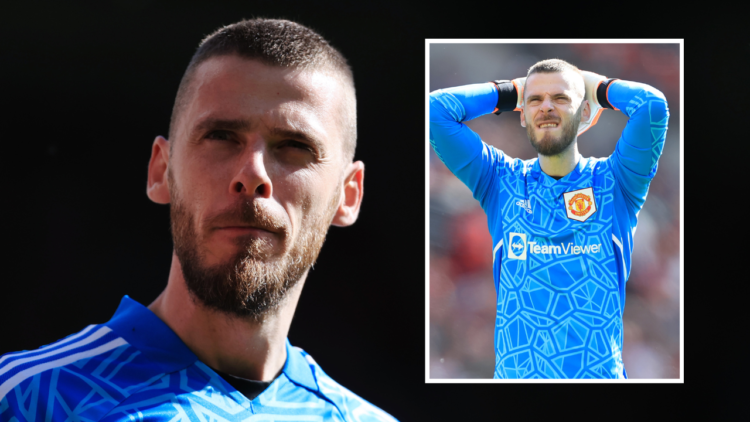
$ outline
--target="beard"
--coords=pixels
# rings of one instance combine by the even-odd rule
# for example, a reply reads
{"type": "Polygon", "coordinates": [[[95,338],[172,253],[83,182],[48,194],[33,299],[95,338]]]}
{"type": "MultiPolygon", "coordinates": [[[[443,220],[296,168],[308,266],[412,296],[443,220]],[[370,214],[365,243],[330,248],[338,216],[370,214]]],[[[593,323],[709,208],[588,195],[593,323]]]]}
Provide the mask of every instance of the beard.
{"type": "MultiPolygon", "coordinates": [[[[187,289],[194,302],[198,301],[207,308],[260,322],[281,304],[288,293],[316,261],[338,204],[339,195],[335,195],[325,212],[317,215],[308,214],[303,217],[298,237],[288,251],[280,257],[273,257],[273,244],[266,238],[243,236],[237,238],[237,252],[225,262],[209,266],[205,262],[207,251],[197,230],[194,216],[185,204],[176,188],[171,172],[168,171],[169,182],[172,187],[170,213],[172,234],[175,251],[180,263],[187,289]]],[[[261,229],[272,230],[280,236],[283,245],[290,235],[290,226],[283,218],[279,218],[257,201],[243,200],[216,215],[208,218],[206,227],[215,227],[210,223],[222,221],[241,222],[261,229]]],[[[304,210],[310,210],[310,204],[305,204],[304,210]]]]}
{"type": "Polygon", "coordinates": [[[583,106],[580,106],[578,110],[572,118],[562,125],[562,132],[558,138],[554,138],[550,133],[545,133],[541,139],[537,139],[535,128],[535,124],[526,123],[527,133],[531,144],[538,154],[545,156],[556,156],[566,151],[576,138],[578,129],[580,124],[583,106]]]}

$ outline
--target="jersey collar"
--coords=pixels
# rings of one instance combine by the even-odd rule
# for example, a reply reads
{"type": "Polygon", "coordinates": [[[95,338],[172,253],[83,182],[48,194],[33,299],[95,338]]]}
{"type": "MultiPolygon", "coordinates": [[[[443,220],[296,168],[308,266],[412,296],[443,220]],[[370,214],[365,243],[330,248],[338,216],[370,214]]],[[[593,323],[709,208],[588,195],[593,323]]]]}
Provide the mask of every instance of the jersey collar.
{"type": "Polygon", "coordinates": [[[291,381],[313,391],[319,391],[314,373],[312,367],[313,364],[307,360],[299,350],[299,349],[291,346],[287,338],[286,343],[287,358],[282,371],[291,381]]]}
{"type": "MultiPolygon", "coordinates": [[[[552,185],[558,181],[544,173],[542,172],[538,157],[532,161],[531,173],[534,178],[538,178],[546,185],[552,185]]],[[[559,180],[559,181],[574,180],[582,173],[588,164],[589,158],[581,156],[577,164],[571,172],[559,180]]]]}
{"type": "Polygon", "coordinates": [[[116,333],[137,349],[153,362],[159,365],[165,373],[169,373],[181,370],[197,361],[197,357],[184,343],[170,327],[165,324],[162,320],[146,307],[125,295],[122,299],[118,308],[113,317],[105,324],[116,333]]]}
{"type": "MultiPolygon", "coordinates": [[[[153,362],[159,365],[164,373],[169,373],[181,370],[195,363],[199,358],[188,348],[175,332],[150,310],[138,302],[125,295],[122,299],[118,308],[114,315],[105,325],[137,349],[153,362]]],[[[319,391],[311,365],[298,349],[292,346],[287,339],[285,344],[287,356],[282,372],[293,382],[314,391],[319,391]]]]}
{"type": "Polygon", "coordinates": [[[557,180],[543,173],[538,159],[534,159],[534,161],[531,172],[533,178],[538,182],[540,187],[550,189],[553,197],[558,197],[564,193],[568,188],[572,184],[580,177],[589,162],[588,158],[582,156],[572,171],[561,179],[557,180]]]}

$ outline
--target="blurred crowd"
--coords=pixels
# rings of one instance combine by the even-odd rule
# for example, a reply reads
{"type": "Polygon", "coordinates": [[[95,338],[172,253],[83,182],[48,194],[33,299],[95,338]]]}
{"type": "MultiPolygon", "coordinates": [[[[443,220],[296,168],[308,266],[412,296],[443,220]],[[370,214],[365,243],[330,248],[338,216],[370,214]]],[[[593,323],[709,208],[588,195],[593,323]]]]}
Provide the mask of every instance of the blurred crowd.
{"type": "MultiPolygon", "coordinates": [[[[623,359],[629,378],[680,378],[680,184],[680,44],[431,44],[429,48],[429,90],[525,76],[528,68],[539,60],[561,58],[585,70],[612,77],[649,84],[665,93],[670,109],[669,129],[658,171],[651,184],[646,203],[640,214],[634,242],[631,274],[626,286],[623,359]]],[[[430,148],[429,157],[430,257],[429,261],[430,327],[429,340],[430,378],[492,378],[495,364],[493,342],[496,307],[496,296],[492,273],[492,243],[485,214],[467,187],[450,172],[430,148]]],[[[531,159],[537,155],[530,145],[518,113],[510,112],[496,116],[490,114],[466,123],[486,141],[514,158],[531,159]]],[[[578,138],[579,150],[583,156],[606,157],[611,154],[628,118],[623,113],[605,109],[597,125],[578,138]]]]}

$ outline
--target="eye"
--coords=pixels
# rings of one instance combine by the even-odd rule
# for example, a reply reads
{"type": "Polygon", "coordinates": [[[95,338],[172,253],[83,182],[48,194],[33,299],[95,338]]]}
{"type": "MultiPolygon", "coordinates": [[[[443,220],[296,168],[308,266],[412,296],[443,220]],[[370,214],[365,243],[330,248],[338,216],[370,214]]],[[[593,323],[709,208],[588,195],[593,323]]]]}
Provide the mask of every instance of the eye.
{"type": "Polygon", "coordinates": [[[314,152],[312,148],[308,145],[304,143],[298,141],[290,140],[286,140],[281,143],[280,146],[282,148],[288,147],[301,150],[312,152],[314,152]]]}
{"type": "Polygon", "coordinates": [[[224,130],[215,130],[210,132],[206,135],[207,140],[208,139],[223,141],[228,141],[232,140],[232,133],[224,130]]]}

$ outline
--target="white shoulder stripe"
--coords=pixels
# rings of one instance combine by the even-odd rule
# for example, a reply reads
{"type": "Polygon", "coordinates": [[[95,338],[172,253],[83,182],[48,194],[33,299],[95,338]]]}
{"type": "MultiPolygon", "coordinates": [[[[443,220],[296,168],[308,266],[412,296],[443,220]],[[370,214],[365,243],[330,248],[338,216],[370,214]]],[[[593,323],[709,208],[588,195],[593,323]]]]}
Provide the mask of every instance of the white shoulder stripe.
{"type": "Polygon", "coordinates": [[[0,368],[0,375],[1,375],[16,367],[25,363],[43,359],[58,354],[86,345],[100,338],[111,331],[110,327],[103,326],[98,330],[96,331],[88,337],[64,347],[39,355],[19,359],[11,362],[6,366],[0,368]]]}
{"type": "Polygon", "coordinates": [[[625,264],[624,253],[624,249],[622,244],[617,237],[613,234],[612,235],[613,241],[615,242],[620,249],[621,253],[622,260],[623,266],[623,276],[627,281],[628,275],[625,264]]]}
{"type": "Polygon", "coordinates": [[[494,263],[496,254],[497,254],[498,249],[502,246],[503,242],[503,240],[502,238],[493,250],[493,265],[494,263]]]}
{"type": "Polygon", "coordinates": [[[96,324],[90,325],[80,332],[59,341],[38,349],[31,350],[6,354],[6,355],[0,358],[0,365],[7,359],[13,358],[42,351],[45,349],[49,349],[60,346],[67,343],[72,341],[84,335],[96,326],[96,324]]]}
{"type": "Polygon", "coordinates": [[[49,369],[63,366],[81,359],[92,357],[106,352],[128,343],[123,338],[119,337],[118,338],[96,348],[89,350],[73,354],[57,360],[48,362],[32,367],[20,372],[7,380],[0,387],[0,401],[2,401],[6,394],[26,379],[49,369]]]}

